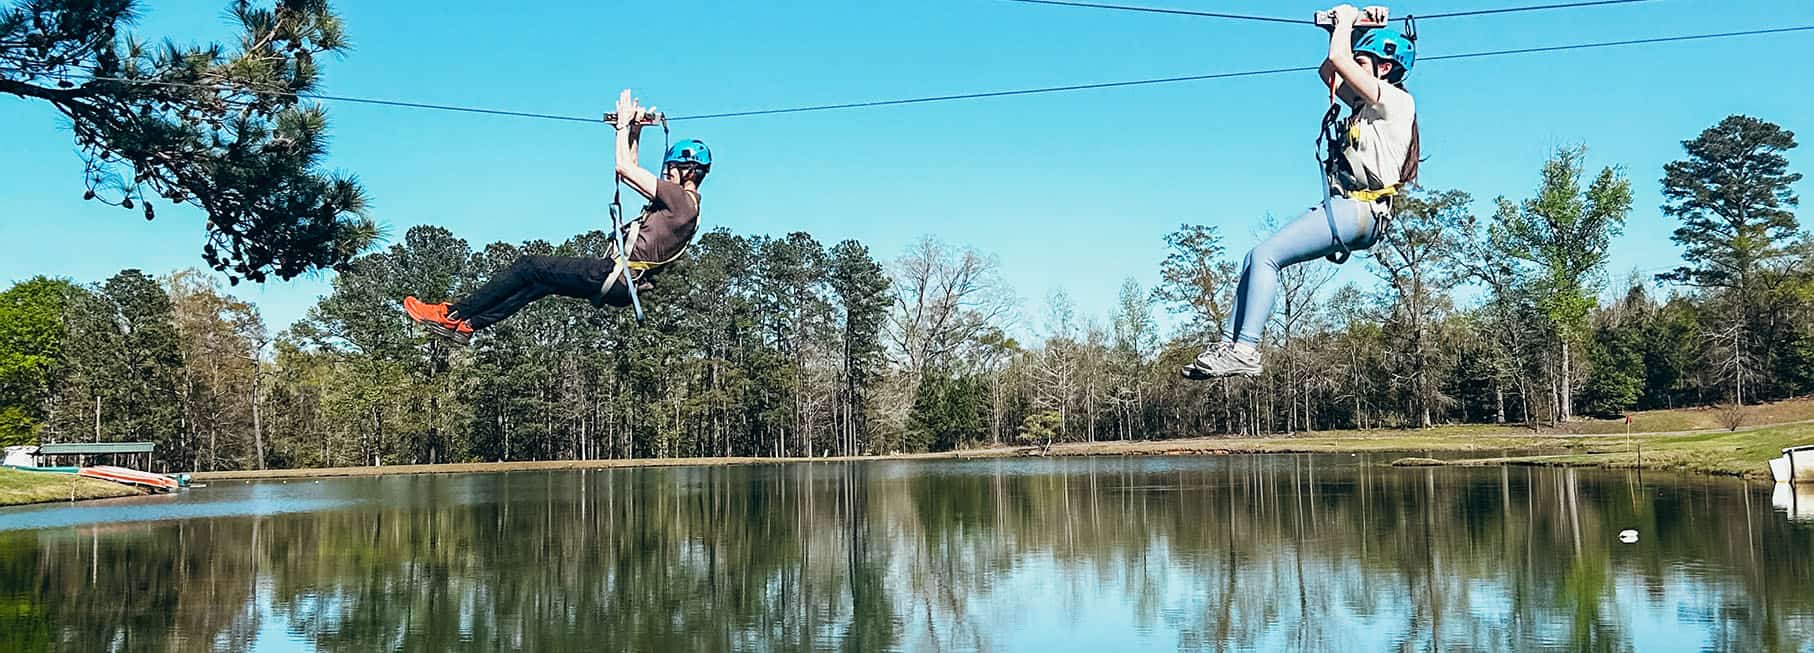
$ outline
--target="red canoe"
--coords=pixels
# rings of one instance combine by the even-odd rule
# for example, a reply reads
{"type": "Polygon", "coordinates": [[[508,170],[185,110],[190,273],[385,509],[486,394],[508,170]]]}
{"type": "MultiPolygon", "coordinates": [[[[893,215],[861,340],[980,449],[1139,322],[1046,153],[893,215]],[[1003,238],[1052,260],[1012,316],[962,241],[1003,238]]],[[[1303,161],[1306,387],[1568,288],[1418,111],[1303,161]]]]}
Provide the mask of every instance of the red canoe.
{"type": "Polygon", "coordinates": [[[81,476],[148,488],[155,491],[173,491],[179,488],[178,481],[168,476],[111,466],[82,467],[77,473],[81,476]]]}

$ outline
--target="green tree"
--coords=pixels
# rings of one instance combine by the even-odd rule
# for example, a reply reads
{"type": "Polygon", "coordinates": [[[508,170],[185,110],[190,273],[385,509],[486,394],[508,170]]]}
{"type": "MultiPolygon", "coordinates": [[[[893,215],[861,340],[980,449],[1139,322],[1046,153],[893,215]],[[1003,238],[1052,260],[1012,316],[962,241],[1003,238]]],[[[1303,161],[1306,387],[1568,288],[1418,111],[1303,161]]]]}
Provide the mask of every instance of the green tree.
{"type": "Polygon", "coordinates": [[[1698,334],[1699,309],[1685,298],[1675,298],[1644,313],[1641,340],[1645,385],[1640,405],[1644,409],[1666,409],[1692,405],[1704,400],[1694,379],[1698,368],[1702,366],[1698,334]]]}
{"type": "Polygon", "coordinates": [[[107,410],[118,410],[121,396],[131,391],[130,356],[127,350],[117,305],[97,289],[72,285],[65,291],[65,306],[61,317],[66,336],[60,359],[61,367],[43,434],[45,440],[58,442],[115,440],[122,436],[108,435],[120,426],[117,421],[105,419],[107,410]]]}
{"type": "Polygon", "coordinates": [[[976,376],[951,373],[942,369],[935,369],[923,374],[908,425],[908,446],[915,451],[944,451],[988,437],[982,402],[984,393],[976,376]]]}
{"type": "MultiPolygon", "coordinates": [[[[1748,378],[1777,368],[1773,359],[1793,353],[1795,323],[1785,319],[1797,297],[1784,288],[1797,277],[1792,256],[1799,229],[1793,209],[1799,202],[1792,188],[1803,176],[1789,171],[1786,153],[1797,146],[1793,133],[1773,123],[1748,116],[1732,115],[1683,144],[1688,157],[1665,165],[1663,213],[1681,221],[1671,238],[1683,248],[1684,265],[1658,276],[1716,293],[1709,299],[1723,305],[1711,330],[1732,332],[1730,374],[1735,402],[1745,402],[1748,378]]],[[[1769,388],[1780,395],[1784,387],[1769,388]]]]}
{"type": "Polygon", "coordinates": [[[198,270],[181,270],[166,279],[183,362],[177,383],[183,411],[182,425],[189,441],[196,443],[194,458],[184,468],[203,471],[259,466],[262,432],[258,413],[261,352],[264,328],[255,306],[226,294],[216,281],[198,270]]]}
{"type": "Polygon", "coordinates": [[[270,439],[265,461],[272,468],[326,467],[356,462],[336,458],[335,432],[324,417],[324,396],[330,381],[332,358],[330,354],[305,348],[298,343],[295,335],[285,332],[274,343],[274,355],[268,366],[270,381],[266,402],[269,408],[265,423],[270,439]]]}
{"type": "Polygon", "coordinates": [[[17,284],[0,294],[0,445],[20,444],[32,440],[39,426],[46,418],[58,370],[66,333],[62,315],[72,285],[65,281],[38,277],[17,284]]]}
{"type": "Polygon", "coordinates": [[[884,347],[881,338],[891,301],[889,294],[890,283],[883,268],[860,242],[847,240],[831,248],[828,283],[835,298],[840,318],[840,379],[837,427],[841,452],[854,454],[864,450],[867,444],[859,436],[868,432],[873,388],[885,371],[884,347]]]}
{"type": "Polygon", "coordinates": [[[698,428],[694,450],[703,455],[759,455],[768,450],[754,445],[750,439],[752,407],[764,400],[754,378],[756,361],[770,361],[755,328],[760,316],[751,298],[753,287],[761,283],[754,272],[756,256],[751,239],[720,230],[702,235],[686,257],[664,276],[660,300],[684,317],[675,330],[690,340],[697,363],[697,384],[692,395],[694,406],[693,421],[698,428]]]}
{"type": "Polygon", "coordinates": [[[410,229],[403,240],[386,250],[360,257],[333,280],[333,289],[291,330],[300,345],[334,354],[340,363],[333,369],[339,383],[326,389],[325,401],[338,402],[327,415],[358,437],[355,447],[365,463],[447,461],[449,431],[465,420],[452,398],[460,389],[453,383],[466,375],[445,375],[450,357],[446,343],[412,331],[407,321],[399,316],[398,302],[408,294],[432,301],[455,296],[470,287],[468,245],[443,228],[422,226],[410,229]]]}
{"type": "Polygon", "coordinates": [[[1799,229],[1793,209],[1799,203],[1792,187],[1803,175],[1789,172],[1786,153],[1797,146],[1793,133],[1775,124],[1747,116],[1733,114],[1682,145],[1689,157],[1666,164],[1662,182],[1665,201],[1662,212],[1681,221],[1671,238],[1682,247],[1685,264],[1659,277],[1703,287],[1746,289],[1758,273],[1787,258],[1799,229]]]}
{"type": "Polygon", "coordinates": [[[1543,168],[1541,183],[1535,197],[1516,203],[1499,196],[1491,234],[1496,249],[1522,264],[1522,280],[1532,292],[1554,350],[1554,391],[1557,397],[1557,420],[1571,419],[1577,374],[1575,354],[1588,332],[1588,318],[1593,307],[1612,239],[1621,233],[1631,206],[1630,182],[1612,168],[1604,168],[1584,189],[1582,185],[1586,149],[1578,147],[1558,150],[1543,168]]]}
{"type": "Polygon", "coordinates": [[[823,291],[824,273],[827,266],[826,253],[822,245],[808,234],[796,231],[783,238],[766,241],[760,249],[758,273],[763,280],[757,298],[759,311],[774,347],[788,362],[787,370],[777,380],[785,398],[785,425],[777,430],[782,456],[794,450],[809,455],[818,450],[812,439],[815,422],[816,389],[811,378],[815,345],[824,342],[832,331],[832,308],[823,291]]]}
{"type": "Polygon", "coordinates": [[[1042,451],[1049,449],[1054,440],[1059,437],[1062,418],[1056,411],[1046,410],[1029,414],[1023,421],[1017,433],[1017,439],[1023,444],[1040,446],[1042,451]]]}
{"type": "Polygon", "coordinates": [[[1642,341],[1643,331],[1639,325],[1617,324],[1596,328],[1588,344],[1588,356],[1591,367],[1582,390],[1582,407],[1585,414],[1601,416],[1616,415],[1636,406],[1646,384],[1642,341]]]}
{"type": "Polygon", "coordinates": [[[1234,281],[1238,272],[1234,264],[1224,259],[1227,252],[1220,234],[1215,227],[1186,224],[1164,238],[1170,251],[1161,265],[1161,282],[1153,291],[1155,299],[1166,304],[1174,314],[1186,315],[1188,322],[1185,328],[1192,338],[1199,341],[1212,341],[1220,337],[1233,313],[1231,303],[1234,281]]]}
{"type": "Polygon", "coordinates": [[[269,273],[285,280],[312,270],[342,266],[377,237],[376,225],[364,217],[364,192],[351,177],[328,174],[318,168],[325,151],[326,113],[318,106],[301,104],[299,95],[316,89],[320,75],[314,57],[346,49],[342,25],[325,0],[280,0],[267,9],[242,0],[229,4],[229,12],[242,32],[237,49],[216,44],[183,47],[167,39],[160,46],[127,31],[142,5],[134,0],[19,0],[11,9],[0,9],[0,93],[47,102],[64,116],[85,160],[85,198],[141,211],[147,220],[154,218],[153,197],[199,208],[208,214],[204,259],[217,270],[229,270],[229,279],[264,280],[269,273]]]}
{"type": "Polygon", "coordinates": [[[101,290],[114,309],[124,358],[124,373],[114,385],[113,399],[105,408],[103,421],[110,437],[130,441],[154,441],[158,443],[157,456],[168,467],[187,469],[194,459],[197,445],[182,426],[178,382],[183,363],[180,340],[173,319],[173,309],[169,294],[154,278],[138,270],[124,270],[102,283],[101,290]]]}

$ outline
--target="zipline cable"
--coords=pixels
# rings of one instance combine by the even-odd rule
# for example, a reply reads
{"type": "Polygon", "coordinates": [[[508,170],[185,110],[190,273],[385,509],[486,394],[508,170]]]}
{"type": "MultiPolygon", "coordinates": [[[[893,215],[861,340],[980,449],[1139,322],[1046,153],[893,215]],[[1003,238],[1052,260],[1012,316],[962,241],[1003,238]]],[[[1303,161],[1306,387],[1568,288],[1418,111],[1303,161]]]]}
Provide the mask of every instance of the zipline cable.
{"type": "MultiPolygon", "coordinates": [[[[1088,2],[1069,0],[1003,0],[1017,3],[1120,11],[1275,23],[1313,25],[1314,21],[1306,19],[1296,19],[1268,16],[1237,14],[1157,7],[1088,2]]],[[[1415,14],[1411,16],[1420,21],[1450,18],[1589,7],[1653,2],[1658,0],[1589,0],[1576,2],[1520,6],[1428,14],[1415,14]]]]}
{"type": "MultiPolygon", "coordinates": [[[[1231,72],[991,91],[714,113],[667,117],[669,122],[709,120],[921,104],[1003,97],[1020,96],[1263,76],[1315,71],[1319,66],[1300,66],[1231,72]]],[[[1419,62],[1497,57],[1541,53],[1731,38],[1814,31],[1814,25],[1799,26],[1549,46],[1496,50],[1421,57],[1419,62]]],[[[248,91],[242,92],[316,100],[406,108],[585,123],[603,123],[599,118],[463,106],[308,93],[248,91]]],[[[214,85],[107,77],[89,77],[86,81],[98,81],[222,90],[214,85]]],[[[0,68],[15,75],[26,72],[16,68],[0,68]]]]}
{"type": "Polygon", "coordinates": [[[1178,9],[1068,1],[1066,0],[1005,0],[1018,3],[1124,11],[1212,18],[1290,24],[1315,24],[1311,20],[1252,15],[1235,14],[1178,9]]]}
{"type": "Polygon", "coordinates": [[[1579,8],[1608,5],[1626,4],[1656,1],[1654,0],[1599,0],[1595,1],[1537,5],[1440,13],[1424,15],[1420,14],[1412,15],[1415,19],[1420,21],[1450,18],[1537,11],[1570,8],[1579,8]]]}
{"type": "MultiPolygon", "coordinates": [[[[594,123],[604,122],[599,118],[595,118],[453,105],[449,105],[309,93],[295,93],[279,91],[259,91],[248,89],[230,89],[242,93],[271,96],[289,96],[304,99],[430,110],[549,120],[594,123]]],[[[151,80],[143,80],[106,76],[87,76],[80,81],[89,82],[95,81],[153,86],[210,90],[229,90],[217,85],[151,80]]],[[[25,70],[9,67],[0,67],[0,72],[24,74],[25,70]]],[[[41,74],[45,77],[54,77],[49,74],[41,74]]]]}
{"type": "MultiPolygon", "coordinates": [[[[1317,70],[1319,66],[1298,67],[1099,83],[983,92],[963,94],[807,106],[669,117],[668,121],[703,120],[901,105],[1097,89],[1269,75],[1317,70]]],[[[1493,57],[1537,53],[1741,37],[1807,31],[1814,30],[1814,25],[1788,27],[1577,44],[1500,50],[1420,57],[1419,62],[1493,57]]]]}

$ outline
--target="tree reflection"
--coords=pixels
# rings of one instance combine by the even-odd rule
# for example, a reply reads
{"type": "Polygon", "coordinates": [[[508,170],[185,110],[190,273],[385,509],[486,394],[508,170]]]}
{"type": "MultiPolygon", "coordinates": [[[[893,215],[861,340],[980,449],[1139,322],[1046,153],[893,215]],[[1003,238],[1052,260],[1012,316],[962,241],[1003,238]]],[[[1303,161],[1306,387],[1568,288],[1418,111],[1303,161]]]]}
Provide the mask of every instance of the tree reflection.
{"type": "Polygon", "coordinates": [[[1669,643],[1723,650],[1793,650],[1814,629],[1814,561],[1810,528],[1773,514],[1766,490],[1734,481],[1654,478],[1536,468],[1399,470],[1358,463],[1358,458],[1273,456],[1202,459],[1106,459],[829,464],[366,479],[324,482],[319,492],[383,498],[353,508],[266,516],[0,532],[0,650],[244,650],[273,640],[325,650],[1002,650],[1079,637],[1112,637],[1120,647],[1192,650],[1495,650],[1543,647],[1587,651],[1635,651],[1648,624],[1665,623],[1702,641],[1669,643]],[[1638,528],[1642,542],[1621,546],[1615,533],[1638,528]]]}

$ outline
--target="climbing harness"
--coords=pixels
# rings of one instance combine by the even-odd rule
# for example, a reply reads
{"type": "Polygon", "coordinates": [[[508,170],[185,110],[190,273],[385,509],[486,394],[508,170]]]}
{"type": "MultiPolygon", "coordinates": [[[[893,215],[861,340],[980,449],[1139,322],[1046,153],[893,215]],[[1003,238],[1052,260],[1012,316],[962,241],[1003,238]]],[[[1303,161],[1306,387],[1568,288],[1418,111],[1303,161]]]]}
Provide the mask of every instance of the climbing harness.
{"type": "MultiPolygon", "coordinates": [[[[1374,180],[1363,184],[1348,167],[1343,154],[1346,148],[1359,138],[1359,124],[1353,115],[1344,123],[1340,116],[1341,106],[1337,93],[1340,81],[1338,76],[1330,81],[1329,106],[1322,119],[1315,142],[1315,157],[1318,163],[1322,195],[1321,208],[1337,251],[1327,254],[1326,259],[1337,264],[1344,264],[1351,256],[1352,252],[1342,237],[1333,212],[1333,199],[1338,190],[1342,197],[1369,204],[1384,199],[1388,200],[1388,210],[1373,221],[1373,242],[1382,237],[1391,218],[1390,199],[1398,194],[1399,184],[1383,185],[1374,180]]],[[[1388,25],[1387,10],[1383,7],[1367,7],[1354,26],[1363,29],[1379,28],[1388,25]]],[[[1317,12],[1315,19],[1316,24],[1332,31],[1335,22],[1332,12],[1317,12]]],[[[1416,38],[1415,17],[1406,16],[1405,39],[1414,42],[1416,38]]]]}
{"type": "MultiPolygon", "coordinates": [[[[608,296],[618,283],[623,283],[630,297],[636,322],[641,323],[644,319],[644,312],[639,297],[637,284],[641,273],[671,263],[685,253],[685,249],[665,261],[631,261],[632,246],[639,241],[641,231],[648,214],[646,208],[643,214],[626,225],[621,202],[622,174],[616,174],[614,180],[614,195],[609,210],[614,238],[614,251],[609,255],[614,264],[611,273],[601,285],[601,296],[608,296]]],[[[658,124],[662,127],[665,153],[670,135],[668,123],[662,114],[648,114],[643,124],[648,125],[658,124]]],[[[604,120],[615,127],[617,114],[607,112],[604,120]]]]}
{"type": "Polygon", "coordinates": [[[1321,208],[1337,251],[1326,255],[1327,260],[1342,265],[1350,258],[1351,253],[1340,233],[1333,214],[1332,205],[1332,187],[1335,179],[1336,157],[1340,155],[1338,142],[1341,137],[1339,123],[1340,106],[1334,99],[1335,85],[1331,84],[1331,104],[1323,119],[1316,141],[1316,158],[1318,162],[1319,184],[1322,190],[1321,208]]]}
{"type": "Polygon", "coordinates": [[[626,227],[622,216],[621,193],[622,175],[618,174],[615,180],[614,198],[609,208],[614,238],[614,251],[610,254],[614,265],[610,274],[601,286],[601,294],[606,297],[619,282],[623,281],[631,300],[635,318],[638,323],[643,322],[644,314],[641,304],[635,276],[626,272],[632,264],[627,253],[631,251],[627,243],[634,242],[639,238],[642,218],[635,220],[628,228],[630,235],[626,239],[626,227]]]}

